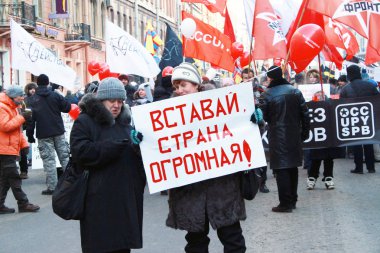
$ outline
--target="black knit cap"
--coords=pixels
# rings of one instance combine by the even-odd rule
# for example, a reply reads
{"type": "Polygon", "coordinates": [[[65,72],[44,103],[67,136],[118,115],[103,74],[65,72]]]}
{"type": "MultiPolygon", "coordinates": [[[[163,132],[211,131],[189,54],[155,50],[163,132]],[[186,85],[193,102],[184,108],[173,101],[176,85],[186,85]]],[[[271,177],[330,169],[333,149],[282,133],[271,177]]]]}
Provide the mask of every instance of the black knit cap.
{"type": "Polygon", "coordinates": [[[274,65],[269,68],[267,73],[267,77],[271,78],[275,80],[277,79],[281,79],[282,77],[282,71],[281,67],[274,65]]]}
{"type": "Polygon", "coordinates": [[[347,68],[347,79],[350,81],[357,79],[362,79],[360,67],[356,65],[352,65],[347,68]]]}
{"type": "Polygon", "coordinates": [[[43,74],[42,74],[38,76],[37,79],[37,85],[40,86],[45,86],[49,85],[49,79],[47,75],[43,74]]]}

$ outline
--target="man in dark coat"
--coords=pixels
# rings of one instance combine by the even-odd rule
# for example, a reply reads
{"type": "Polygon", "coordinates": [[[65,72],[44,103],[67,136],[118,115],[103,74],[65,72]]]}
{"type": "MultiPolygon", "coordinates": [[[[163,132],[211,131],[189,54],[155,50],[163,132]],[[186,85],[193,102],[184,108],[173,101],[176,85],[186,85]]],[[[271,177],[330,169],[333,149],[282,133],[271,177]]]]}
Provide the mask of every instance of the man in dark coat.
{"type": "Polygon", "coordinates": [[[280,204],[276,207],[271,208],[275,212],[291,212],[296,206],[297,199],[298,173],[298,166],[302,166],[302,142],[308,138],[309,132],[309,121],[308,110],[301,92],[288,83],[282,76],[282,71],[280,67],[276,66],[272,66],[267,73],[270,83],[267,90],[263,93],[260,99],[260,106],[264,115],[264,119],[268,124],[269,128],[268,131],[270,162],[270,166],[276,176],[280,204]]]}
{"type": "Polygon", "coordinates": [[[82,112],[74,123],[70,138],[70,143],[72,158],[79,168],[89,169],[88,189],[85,204],[85,216],[80,222],[81,239],[82,251],[86,253],[128,252],[132,249],[142,248],[143,193],[146,181],[141,156],[137,146],[133,145],[130,140],[131,129],[129,112],[123,104],[126,96],[122,83],[116,78],[105,78],[100,84],[96,97],[92,94],[85,95],[79,104],[82,112]]]}
{"type": "MultiPolygon", "coordinates": [[[[366,80],[362,80],[361,72],[359,66],[355,65],[352,65],[347,68],[347,78],[350,82],[341,90],[340,98],[354,98],[359,97],[374,96],[379,94],[378,90],[373,84],[366,80]]],[[[363,145],[353,146],[354,151],[354,155],[355,169],[351,170],[351,173],[359,174],[363,174],[363,147],[364,149],[365,161],[367,169],[369,173],[375,173],[375,163],[373,145],[371,144],[369,145],[363,145]]]]}
{"type": "Polygon", "coordinates": [[[47,189],[42,191],[42,195],[52,195],[58,182],[55,152],[56,152],[62,168],[66,168],[69,158],[69,151],[68,144],[65,138],[65,132],[64,125],[61,113],[68,113],[71,108],[71,104],[61,95],[56,92],[54,92],[48,87],[50,83],[48,76],[42,74],[37,77],[37,86],[36,92],[29,100],[32,111],[32,123],[27,126],[27,135],[29,143],[35,143],[34,130],[36,127],[36,136],[38,140],[38,147],[40,155],[43,161],[43,166],[46,173],[46,179],[47,189]]]}

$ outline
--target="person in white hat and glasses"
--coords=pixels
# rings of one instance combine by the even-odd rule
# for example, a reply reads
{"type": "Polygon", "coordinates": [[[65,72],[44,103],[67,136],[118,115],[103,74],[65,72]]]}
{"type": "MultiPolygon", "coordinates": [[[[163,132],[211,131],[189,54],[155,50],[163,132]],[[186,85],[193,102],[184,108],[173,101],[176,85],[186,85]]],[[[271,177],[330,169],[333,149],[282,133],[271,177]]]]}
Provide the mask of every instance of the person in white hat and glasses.
{"type": "Polygon", "coordinates": [[[21,130],[24,122],[31,117],[31,111],[23,111],[19,112],[19,108],[24,100],[24,94],[23,89],[19,86],[12,86],[7,89],[5,93],[0,93],[0,214],[14,213],[16,209],[5,206],[5,200],[9,189],[12,189],[13,194],[17,202],[19,212],[37,212],[41,207],[30,203],[26,195],[21,187],[22,181],[18,171],[18,167],[16,162],[19,158],[20,151],[28,153],[28,144],[21,130]]]}

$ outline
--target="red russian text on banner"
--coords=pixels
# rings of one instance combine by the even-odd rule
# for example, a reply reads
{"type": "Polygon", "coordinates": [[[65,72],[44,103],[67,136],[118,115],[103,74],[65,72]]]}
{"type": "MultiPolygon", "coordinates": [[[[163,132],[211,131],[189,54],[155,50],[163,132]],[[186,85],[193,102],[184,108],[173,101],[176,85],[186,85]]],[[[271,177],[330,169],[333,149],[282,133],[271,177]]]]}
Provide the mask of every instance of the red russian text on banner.
{"type": "Polygon", "coordinates": [[[253,124],[249,119],[254,110],[254,106],[252,102],[253,92],[251,82],[230,86],[224,88],[201,92],[144,105],[132,107],[136,129],[143,134],[144,139],[140,144],[150,194],[160,191],[230,174],[249,169],[265,166],[266,161],[259,130],[257,124],[253,124]]]}

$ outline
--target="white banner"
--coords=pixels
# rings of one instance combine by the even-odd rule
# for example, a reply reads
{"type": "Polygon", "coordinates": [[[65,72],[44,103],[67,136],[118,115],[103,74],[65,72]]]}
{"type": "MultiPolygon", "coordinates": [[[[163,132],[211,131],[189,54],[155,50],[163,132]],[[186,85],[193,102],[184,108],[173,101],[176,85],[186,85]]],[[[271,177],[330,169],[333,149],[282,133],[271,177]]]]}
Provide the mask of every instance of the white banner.
{"type": "Polygon", "coordinates": [[[105,38],[106,48],[106,61],[110,68],[111,72],[130,74],[133,74],[144,77],[155,77],[160,71],[158,66],[152,55],[148,52],[144,46],[128,33],[116,25],[106,20],[106,34],[105,38]]]}
{"type": "Polygon", "coordinates": [[[156,192],[234,173],[252,168],[266,166],[266,161],[258,126],[250,121],[250,117],[254,110],[254,103],[252,85],[248,83],[183,96],[139,106],[132,107],[132,112],[136,129],[142,133],[144,137],[140,145],[142,155],[150,193],[156,192]]]}
{"type": "Polygon", "coordinates": [[[46,74],[51,82],[58,84],[72,90],[75,84],[76,74],[74,70],[68,66],[51,51],[47,49],[31,35],[18,24],[18,23],[11,19],[11,41],[12,63],[12,68],[31,72],[33,75],[37,76],[41,74],[46,74]]]}
{"type": "MultiPolygon", "coordinates": [[[[321,85],[319,84],[300,84],[299,83],[298,88],[302,93],[305,100],[307,102],[312,100],[314,95],[318,92],[321,91],[321,85]]],[[[330,84],[323,84],[323,91],[327,97],[330,97],[330,84]]]]}

